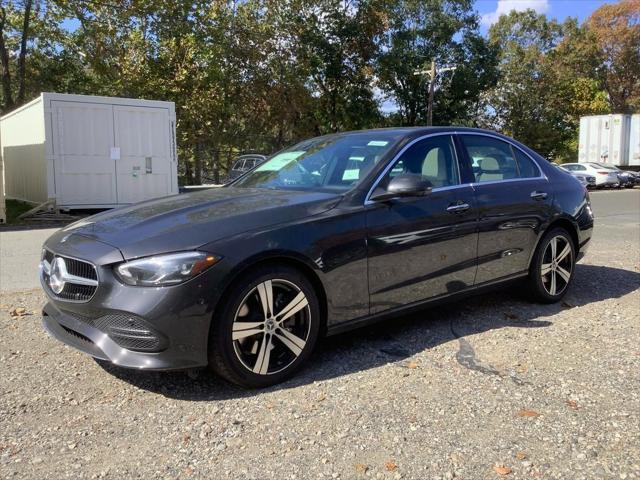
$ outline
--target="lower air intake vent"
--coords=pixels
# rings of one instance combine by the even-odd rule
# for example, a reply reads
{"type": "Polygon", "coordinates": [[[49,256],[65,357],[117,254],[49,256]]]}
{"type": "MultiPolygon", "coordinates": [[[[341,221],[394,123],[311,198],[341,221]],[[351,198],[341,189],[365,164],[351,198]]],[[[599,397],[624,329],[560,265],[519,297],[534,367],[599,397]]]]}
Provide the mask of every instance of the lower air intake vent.
{"type": "Polygon", "coordinates": [[[120,314],[113,314],[100,317],[92,321],[94,326],[105,333],[115,342],[122,347],[130,350],[139,351],[157,351],[161,349],[161,340],[153,331],[149,329],[141,319],[135,316],[120,314]]]}

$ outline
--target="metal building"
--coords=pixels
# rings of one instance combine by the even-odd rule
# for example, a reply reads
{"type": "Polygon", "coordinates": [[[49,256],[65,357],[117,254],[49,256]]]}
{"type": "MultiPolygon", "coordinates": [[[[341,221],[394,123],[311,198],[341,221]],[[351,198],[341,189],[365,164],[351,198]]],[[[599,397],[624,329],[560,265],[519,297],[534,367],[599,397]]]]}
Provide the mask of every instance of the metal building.
{"type": "Polygon", "coordinates": [[[178,193],[174,102],[48,93],[42,93],[40,97],[0,118],[1,151],[4,170],[6,197],[38,204],[48,202],[63,209],[94,208],[109,208],[178,193]]]}

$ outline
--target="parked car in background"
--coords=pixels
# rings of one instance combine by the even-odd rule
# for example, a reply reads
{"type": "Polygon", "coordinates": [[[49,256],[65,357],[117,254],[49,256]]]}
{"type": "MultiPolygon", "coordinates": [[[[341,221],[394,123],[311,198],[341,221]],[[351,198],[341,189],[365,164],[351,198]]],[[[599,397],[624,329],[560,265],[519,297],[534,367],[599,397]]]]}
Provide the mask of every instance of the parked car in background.
{"type": "Polygon", "coordinates": [[[210,366],[218,375],[246,387],[263,387],[285,380],[308,360],[318,339],[444,300],[461,300],[483,288],[520,280],[535,300],[549,304],[561,300],[578,270],[574,267],[589,245],[594,223],[588,193],[578,183],[525,145],[502,135],[484,130],[456,127],[418,127],[339,133],[301,141],[224,187],[154,200],[86,218],[55,233],[44,243],[40,280],[50,302],[44,307],[43,323],[49,333],[63,342],[90,355],[127,368],[161,370],[210,366]]]}
{"type": "Polygon", "coordinates": [[[570,170],[565,168],[561,165],[555,165],[563,171],[568,173],[578,180],[581,184],[587,188],[596,188],[596,177],[589,174],[574,172],[570,170]]]}
{"type": "Polygon", "coordinates": [[[592,165],[596,165],[602,168],[607,169],[614,172],[617,176],[619,180],[619,187],[624,188],[633,188],[637,181],[636,172],[623,170],[616,166],[612,165],[608,165],[600,163],[595,163],[592,165]]]}
{"type": "Polygon", "coordinates": [[[248,171],[264,162],[268,158],[264,155],[258,154],[245,154],[247,155],[242,155],[235,159],[231,169],[228,177],[228,181],[234,180],[248,171]]]}
{"type": "Polygon", "coordinates": [[[571,172],[572,173],[576,173],[593,176],[596,180],[596,188],[611,187],[618,187],[620,181],[616,172],[608,168],[603,167],[596,163],[567,163],[562,164],[562,168],[571,172]]]}

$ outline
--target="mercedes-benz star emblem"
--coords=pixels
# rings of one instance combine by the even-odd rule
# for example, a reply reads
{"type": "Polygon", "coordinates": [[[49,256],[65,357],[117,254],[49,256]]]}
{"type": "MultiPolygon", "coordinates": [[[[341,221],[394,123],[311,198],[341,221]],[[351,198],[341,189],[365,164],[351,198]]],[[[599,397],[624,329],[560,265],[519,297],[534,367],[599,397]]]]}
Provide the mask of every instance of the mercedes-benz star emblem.
{"type": "Polygon", "coordinates": [[[67,269],[63,258],[57,257],[56,256],[51,267],[51,271],[48,282],[50,287],[55,294],[61,293],[65,286],[65,280],[63,280],[63,272],[67,269]]]}

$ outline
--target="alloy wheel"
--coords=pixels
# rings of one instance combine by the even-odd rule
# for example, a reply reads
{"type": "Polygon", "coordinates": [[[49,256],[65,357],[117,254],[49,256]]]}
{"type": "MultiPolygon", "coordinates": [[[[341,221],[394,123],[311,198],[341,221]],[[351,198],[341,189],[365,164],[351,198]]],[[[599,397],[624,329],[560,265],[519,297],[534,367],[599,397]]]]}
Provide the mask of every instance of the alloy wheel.
{"type": "Polygon", "coordinates": [[[311,329],[311,314],[308,300],[301,288],[288,280],[280,279],[269,279],[255,286],[243,299],[235,314],[232,331],[233,346],[237,357],[244,367],[256,374],[269,375],[282,371],[295,362],[305,348],[311,329]]]}
{"type": "Polygon", "coordinates": [[[552,238],[546,247],[542,257],[541,274],[543,286],[549,295],[555,296],[560,295],[567,287],[571,278],[573,267],[573,252],[571,247],[570,240],[563,236],[559,235],[552,238]]]}

